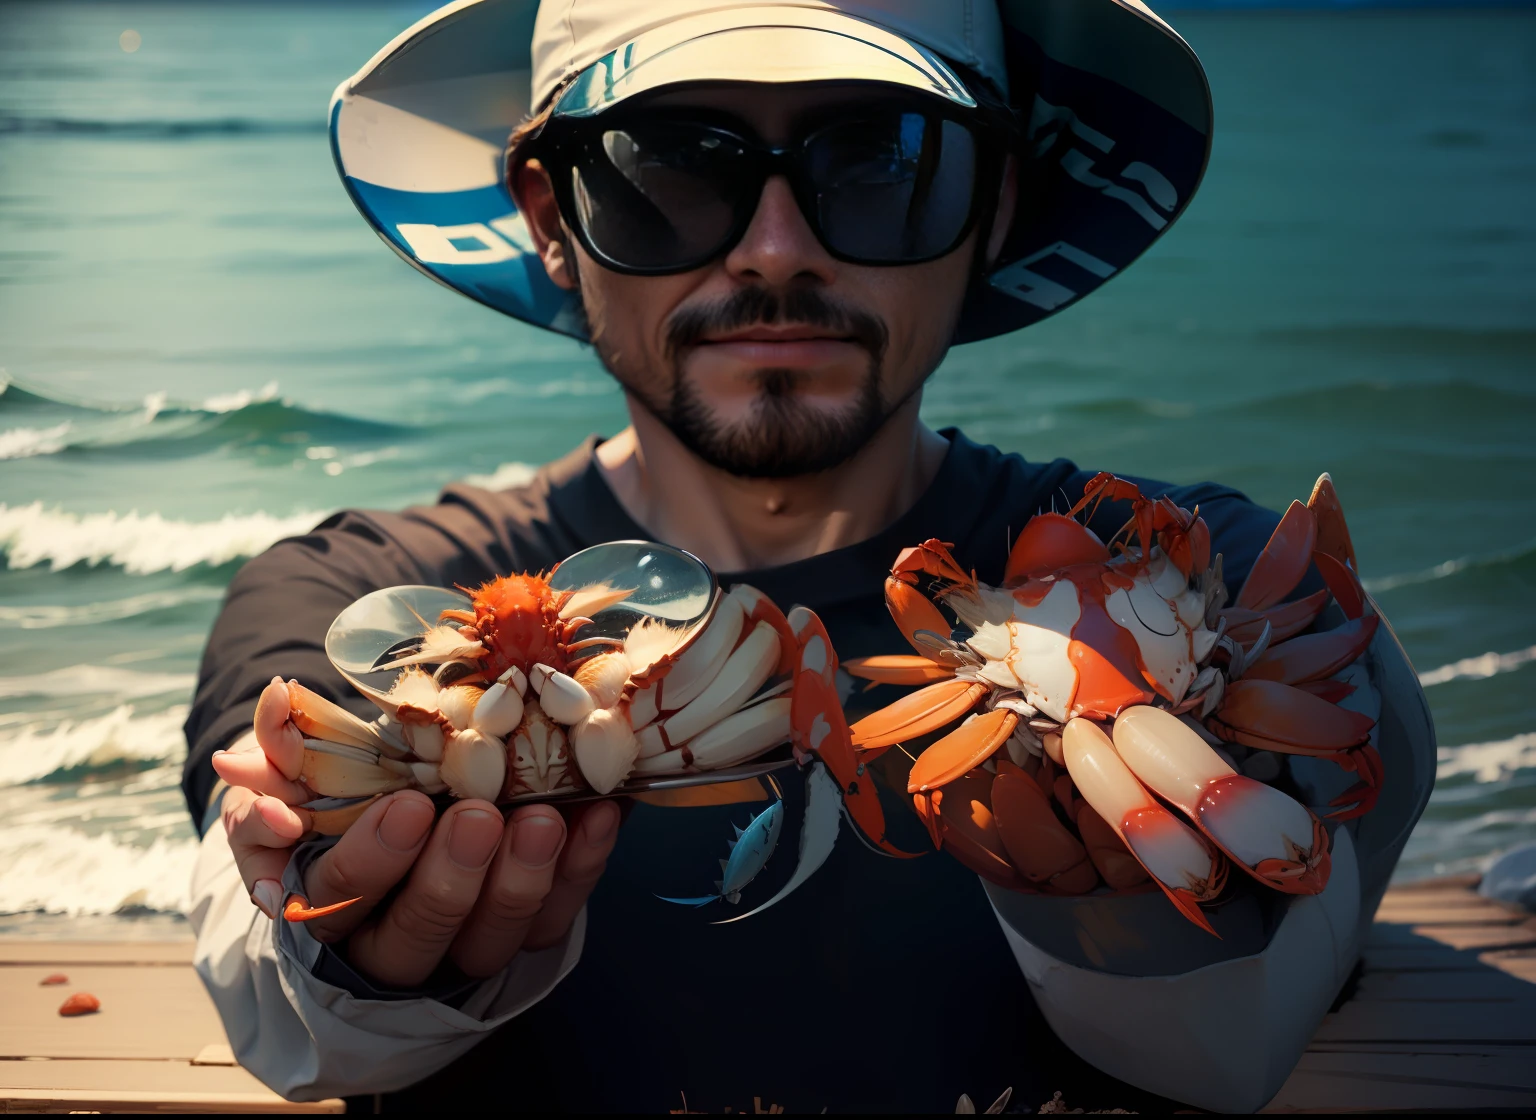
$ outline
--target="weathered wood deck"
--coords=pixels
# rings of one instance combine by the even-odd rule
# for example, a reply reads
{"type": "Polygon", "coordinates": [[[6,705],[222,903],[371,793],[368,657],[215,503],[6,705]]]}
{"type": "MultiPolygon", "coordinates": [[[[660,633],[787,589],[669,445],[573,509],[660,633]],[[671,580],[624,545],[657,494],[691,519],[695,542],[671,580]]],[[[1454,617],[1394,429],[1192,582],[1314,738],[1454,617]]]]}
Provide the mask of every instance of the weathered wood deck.
{"type": "MultiPolygon", "coordinates": [[[[1353,984],[1323,1023],[1298,1067],[1266,1112],[1459,1111],[1536,1111],[1536,921],[1477,897],[1472,878],[1419,883],[1387,893],[1353,984]]],[[[191,942],[78,942],[0,939],[0,1112],[340,1112],[339,1099],[302,1106],[283,1101],[235,1064],[219,1021],[190,964],[191,942]],[[72,1019],[58,1017],[57,1006],[74,991],[90,991],[102,1000],[101,1013],[72,1019]],[[53,971],[68,974],[68,985],[41,988],[38,981],[53,971]]]]}

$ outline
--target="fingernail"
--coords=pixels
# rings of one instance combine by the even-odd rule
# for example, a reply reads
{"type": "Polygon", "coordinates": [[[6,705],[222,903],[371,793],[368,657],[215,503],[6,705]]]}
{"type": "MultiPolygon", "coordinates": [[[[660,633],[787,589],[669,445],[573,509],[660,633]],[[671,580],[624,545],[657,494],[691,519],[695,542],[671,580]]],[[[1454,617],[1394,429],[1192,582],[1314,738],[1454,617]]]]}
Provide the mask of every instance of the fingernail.
{"type": "Polygon", "coordinates": [[[588,812],[583,821],[583,830],[585,842],[591,847],[599,847],[608,843],[619,825],[621,816],[618,806],[610,801],[603,801],[594,806],[588,812]]]}
{"type": "Polygon", "coordinates": [[[283,891],[280,882],[270,879],[261,879],[254,884],[251,894],[252,901],[268,918],[275,919],[282,908],[283,891]]]}
{"type": "Polygon", "coordinates": [[[453,821],[448,844],[448,853],[453,862],[466,869],[476,870],[488,862],[501,838],[502,822],[500,818],[482,810],[470,809],[458,813],[453,821]]]}
{"type": "Polygon", "coordinates": [[[410,852],[421,844],[431,827],[434,819],[434,814],[431,806],[414,797],[398,799],[390,804],[377,829],[377,838],[385,848],[398,853],[410,852]]]}
{"type": "Polygon", "coordinates": [[[546,865],[555,857],[562,843],[564,830],[560,822],[545,816],[531,816],[518,821],[514,835],[512,853],[515,859],[529,869],[537,869],[546,865]]]}

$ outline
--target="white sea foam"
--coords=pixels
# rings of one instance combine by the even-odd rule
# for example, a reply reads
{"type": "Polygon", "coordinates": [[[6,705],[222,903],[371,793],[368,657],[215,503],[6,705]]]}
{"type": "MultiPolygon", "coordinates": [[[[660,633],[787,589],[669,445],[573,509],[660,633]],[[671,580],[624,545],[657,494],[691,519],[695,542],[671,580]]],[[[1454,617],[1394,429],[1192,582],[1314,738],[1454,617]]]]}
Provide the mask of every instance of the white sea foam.
{"type": "Polygon", "coordinates": [[[1435,581],[1455,575],[1468,569],[1493,566],[1521,559],[1536,551],[1536,541],[1528,541],[1513,548],[1493,553],[1467,555],[1442,562],[1425,569],[1363,580],[1363,585],[1368,592],[1375,594],[1409,586],[1435,581]]]}
{"type": "Polygon", "coordinates": [[[123,704],[103,716],[77,720],[29,722],[0,732],[0,785],[14,785],[42,778],[56,772],[82,766],[98,767],[121,761],[137,762],[178,758],[186,749],[181,728],[189,711],[185,704],[147,714],[137,714],[132,704],[123,704]]]}
{"type": "Polygon", "coordinates": [[[10,828],[0,833],[0,866],[6,869],[0,877],[0,913],[20,913],[38,910],[76,914],[108,914],[130,907],[175,912],[187,909],[190,879],[198,843],[192,838],[158,839],[146,847],[120,843],[107,834],[87,835],[64,825],[34,825],[10,828]]]}
{"type": "Polygon", "coordinates": [[[66,421],[49,428],[17,428],[0,432],[0,460],[18,459],[57,453],[67,445],[67,437],[72,425],[66,421]]]}
{"type": "Polygon", "coordinates": [[[503,490],[525,485],[533,479],[537,468],[529,464],[518,462],[510,462],[502,464],[489,474],[468,475],[464,481],[471,485],[490,490],[503,490]]]}
{"type": "Polygon", "coordinates": [[[120,513],[76,514],[45,508],[40,501],[22,507],[0,503],[0,544],[10,568],[24,568],[46,563],[56,572],[80,563],[119,565],[132,574],[184,570],[202,564],[217,565],[255,555],[280,538],[308,532],[324,515],[308,511],[284,518],[265,513],[242,515],[229,514],[216,521],[196,522],[167,519],[156,513],[120,513]]]}
{"type": "Polygon", "coordinates": [[[196,682],[195,674],[138,671],[115,666],[82,664],[67,668],[23,676],[0,676],[0,699],[34,696],[65,698],[105,695],[124,700],[144,698],[174,693],[189,695],[196,682]]]}
{"type": "Polygon", "coordinates": [[[1506,653],[1489,652],[1481,655],[1456,661],[1419,675],[1420,686],[1428,687],[1462,679],[1484,679],[1512,671],[1536,660],[1536,644],[1524,649],[1506,653]]]}
{"type": "Polygon", "coordinates": [[[218,413],[226,413],[240,410],[254,403],[261,403],[276,399],[278,395],[278,382],[270,381],[259,390],[241,390],[209,397],[198,406],[203,411],[218,413]]]}
{"type": "Polygon", "coordinates": [[[1536,768],[1536,733],[1522,733],[1508,739],[1440,748],[1438,752],[1437,780],[1443,780],[1457,774],[1471,774],[1476,781],[1486,783],[1503,780],[1519,770],[1536,768]]]}

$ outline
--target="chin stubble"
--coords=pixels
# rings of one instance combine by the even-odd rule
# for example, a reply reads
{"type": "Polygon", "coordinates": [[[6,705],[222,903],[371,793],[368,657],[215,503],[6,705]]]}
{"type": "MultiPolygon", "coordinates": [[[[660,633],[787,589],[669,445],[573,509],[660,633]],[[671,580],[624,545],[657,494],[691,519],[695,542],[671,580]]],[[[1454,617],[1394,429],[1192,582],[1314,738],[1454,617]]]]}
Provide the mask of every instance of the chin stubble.
{"type": "Polygon", "coordinates": [[[793,290],[781,296],[763,289],[746,288],[715,304],[688,309],[678,314],[668,326],[667,356],[672,372],[671,394],[646,393],[629,381],[595,339],[599,355],[626,390],[655,416],[692,452],[711,466],[737,477],[756,479],[790,478],[829,470],[849,460],[869,442],[903,401],[887,402],[882,391],[882,369],[888,336],[884,323],[872,315],[839,306],[814,289],[793,290]],[[869,353],[869,365],[856,400],[844,409],[831,413],[805,405],[799,387],[812,376],[801,371],[769,368],[755,372],[759,392],[748,417],[733,424],[720,423],[682,372],[682,359],[688,350],[709,334],[776,322],[808,324],[848,335],[869,353]]]}

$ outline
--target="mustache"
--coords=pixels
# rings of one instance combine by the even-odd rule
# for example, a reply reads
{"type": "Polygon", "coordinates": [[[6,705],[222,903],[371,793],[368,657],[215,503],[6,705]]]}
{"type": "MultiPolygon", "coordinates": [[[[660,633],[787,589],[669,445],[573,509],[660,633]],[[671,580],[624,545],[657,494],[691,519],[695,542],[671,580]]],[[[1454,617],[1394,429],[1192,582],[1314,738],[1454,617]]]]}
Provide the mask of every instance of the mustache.
{"type": "Polygon", "coordinates": [[[738,290],[725,299],[680,309],[667,325],[666,344],[669,358],[675,360],[682,351],[697,345],[709,334],[746,328],[759,324],[799,324],[826,329],[849,337],[869,352],[877,368],[882,360],[888,343],[889,332],[880,317],[833,301],[816,289],[798,288],[779,293],[757,286],[738,290]]]}

